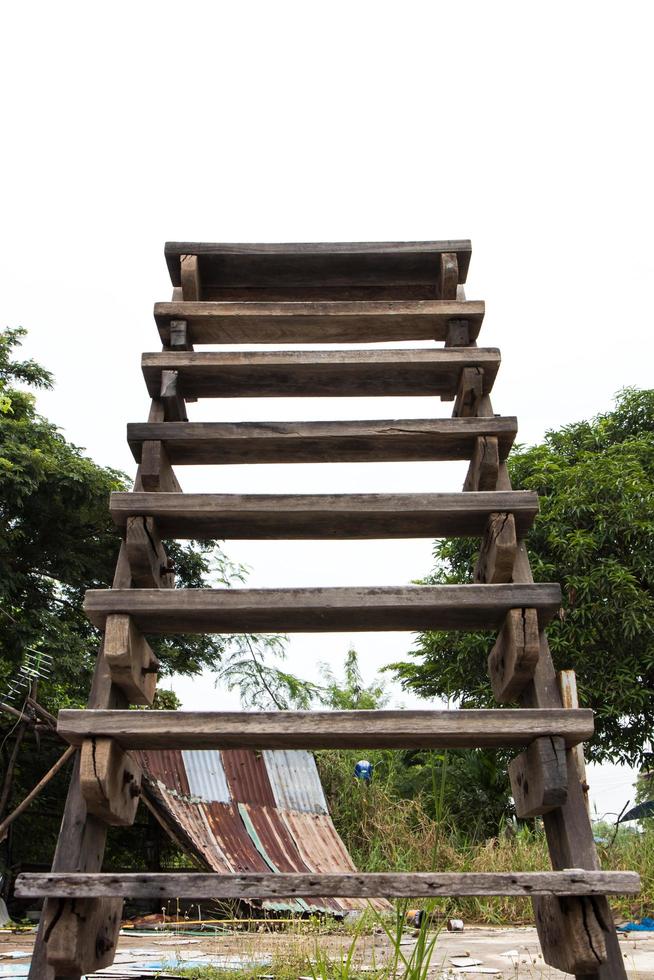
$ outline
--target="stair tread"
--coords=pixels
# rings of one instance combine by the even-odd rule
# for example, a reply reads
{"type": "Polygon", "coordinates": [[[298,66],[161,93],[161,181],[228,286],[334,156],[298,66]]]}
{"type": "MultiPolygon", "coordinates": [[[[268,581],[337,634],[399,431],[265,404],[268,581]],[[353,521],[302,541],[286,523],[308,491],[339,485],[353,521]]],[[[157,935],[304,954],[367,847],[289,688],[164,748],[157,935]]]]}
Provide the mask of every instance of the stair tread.
{"type": "Polygon", "coordinates": [[[385,350],[249,352],[181,352],[143,353],[142,368],[149,394],[154,398],[160,397],[161,372],[165,370],[177,371],[184,397],[371,396],[438,395],[455,397],[462,370],[473,367],[483,370],[483,390],[485,395],[491,391],[500,363],[500,351],[490,348],[444,348],[429,350],[385,350]]]}
{"type": "Polygon", "coordinates": [[[272,538],[358,538],[476,536],[483,534],[490,514],[507,512],[514,515],[518,537],[524,537],[538,511],[538,495],[530,491],[492,491],[463,493],[383,494],[244,495],[146,492],[112,493],[110,503],[111,514],[117,526],[124,527],[129,516],[153,516],[163,537],[199,539],[272,538]]]}
{"type": "Polygon", "coordinates": [[[573,869],[564,871],[516,872],[459,872],[305,873],[222,874],[213,872],[105,873],[62,872],[56,873],[23,873],[16,879],[15,892],[17,897],[55,896],[76,898],[102,896],[182,898],[202,897],[207,898],[332,897],[365,897],[404,896],[408,897],[498,895],[580,895],[637,894],[642,884],[636,872],[573,869]]]}
{"type": "Polygon", "coordinates": [[[166,242],[165,255],[173,285],[181,286],[181,255],[198,255],[199,272],[204,292],[220,294],[267,288],[286,291],[302,289],[337,290],[343,295],[379,294],[383,289],[390,294],[434,296],[436,291],[440,255],[445,252],[456,252],[458,267],[458,282],[465,283],[471,255],[471,245],[467,239],[426,242],[320,243],[215,243],[166,242]]]}
{"type": "Polygon", "coordinates": [[[217,749],[240,748],[262,749],[357,748],[375,747],[396,748],[506,746],[522,748],[538,737],[561,736],[569,748],[592,736],[593,730],[593,712],[588,709],[519,709],[325,711],[228,711],[224,712],[99,710],[63,709],[58,714],[58,734],[73,745],[80,745],[86,737],[112,737],[125,749],[217,749]]]}
{"type": "Polygon", "coordinates": [[[450,319],[464,319],[468,320],[471,339],[477,339],[486,308],[481,301],[424,300],[394,301],[232,302],[161,302],[154,305],[154,316],[163,344],[170,343],[170,320],[186,320],[190,343],[214,343],[227,344],[248,343],[276,344],[285,343],[376,343],[407,340],[445,340],[450,319]]]}
{"type": "Polygon", "coordinates": [[[127,424],[127,438],[135,459],[140,462],[142,444],[146,441],[162,441],[171,464],[298,463],[304,462],[405,461],[470,459],[479,436],[496,436],[501,460],[506,458],[517,433],[517,421],[514,416],[485,418],[409,419],[358,421],[238,422],[152,422],[127,424]]]}
{"type": "Polygon", "coordinates": [[[112,589],[87,591],[84,602],[85,612],[95,626],[103,628],[107,615],[124,614],[131,615],[143,633],[298,632],[447,629],[470,630],[500,628],[508,611],[513,608],[535,608],[542,628],[560,608],[561,594],[559,584],[534,584],[323,588],[267,589],[112,589]]]}

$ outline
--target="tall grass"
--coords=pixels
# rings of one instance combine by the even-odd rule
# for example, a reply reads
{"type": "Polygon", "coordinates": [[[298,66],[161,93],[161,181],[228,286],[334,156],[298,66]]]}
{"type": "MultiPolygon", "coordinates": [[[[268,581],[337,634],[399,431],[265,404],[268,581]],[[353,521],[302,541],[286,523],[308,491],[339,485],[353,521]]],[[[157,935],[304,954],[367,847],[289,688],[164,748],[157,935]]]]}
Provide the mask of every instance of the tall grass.
{"type": "MultiPolygon", "coordinates": [[[[511,822],[505,823],[494,837],[480,840],[476,815],[454,820],[441,806],[440,813],[432,801],[443,801],[441,787],[437,785],[429,800],[422,794],[404,800],[396,793],[392,759],[385,760],[379,777],[368,786],[354,783],[350,759],[347,753],[318,753],[318,762],[334,822],[359,869],[363,871],[422,871],[495,872],[547,870],[551,868],[545,835],[538,820],[516,826],[511,822]]],[[[651,914],[654,907],[654,828],[640,834],[622,830],[611,845],[598,845],[601,867],[606,870],[635,870],[642,876],[642,893],[636,897],[617,896],[610,900],[619,920],[651,914]]],[[[438,899],[434,907],[445,916],[461,917],[468,922],[492,924],[529,924],[534,921],[530,899],[499,897],[438,899]]]]}

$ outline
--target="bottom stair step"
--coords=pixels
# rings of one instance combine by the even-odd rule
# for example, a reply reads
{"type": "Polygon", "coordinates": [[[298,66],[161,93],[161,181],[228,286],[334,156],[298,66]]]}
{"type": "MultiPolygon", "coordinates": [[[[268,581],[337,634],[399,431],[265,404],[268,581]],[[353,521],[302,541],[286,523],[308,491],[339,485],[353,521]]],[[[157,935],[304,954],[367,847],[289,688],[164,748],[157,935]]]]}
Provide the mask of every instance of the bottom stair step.
{"type": "Polygon", "coordinates": [[[270,873],[262,874],[172,873],[105,873],[25,873],[16,878],[15,893],[17,897],[105,897],[214,898],[337,897],[362,898],[403,896],[413,898],[443,896],[499,896],[636,894],[640,889],[640,877],[634,872],[610,872],[569,869],[564,871],[499,873],[359,873],[325,874],[270,873]]]}

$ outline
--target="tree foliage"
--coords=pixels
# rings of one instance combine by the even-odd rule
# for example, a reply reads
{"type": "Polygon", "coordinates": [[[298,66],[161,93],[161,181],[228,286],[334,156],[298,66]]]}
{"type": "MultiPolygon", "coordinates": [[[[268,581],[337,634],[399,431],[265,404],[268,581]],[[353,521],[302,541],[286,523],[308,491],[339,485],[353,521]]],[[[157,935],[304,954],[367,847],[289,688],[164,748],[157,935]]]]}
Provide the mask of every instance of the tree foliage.
{"type": "MultiPolygon", "coordinates": [[[[654,390],[625,390],[618,396],[614,411],[547,433],[542,445],[515,448],[508,461],[513,487],[538,491],[541,511],[527,540],[535,581],[560,582],[563,595],[562,615],[547,630],[556,669],[575,669],[582,703],[596,711],[596,735],[587,748],[591,759],[643,763],[649,755],[654,716],[654,390]]],[[[426,697],[452,697],[469,706],[489,706],[493,703],[485,665],[493,639],[488,633],[420,633],[410,661],[389,665],[404,687],[426,697]]],[[[435,566],[428,583],[469,582],[479,541],[459,539],[435,542],[435,566]]]]}

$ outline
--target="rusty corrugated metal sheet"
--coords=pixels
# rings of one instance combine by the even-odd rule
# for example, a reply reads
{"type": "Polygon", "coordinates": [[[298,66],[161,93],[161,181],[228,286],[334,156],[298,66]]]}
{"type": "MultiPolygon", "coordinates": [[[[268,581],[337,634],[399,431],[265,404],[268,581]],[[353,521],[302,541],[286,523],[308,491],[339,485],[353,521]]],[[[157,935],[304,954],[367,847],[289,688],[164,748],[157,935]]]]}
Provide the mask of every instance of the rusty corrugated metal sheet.
{"type": "Polygon", "coordinates": [[[299,750],[263,750],[263,755],[276,806],[282,809],[288,809],[301,812],[328,813],[327,805],[314,757],[310,752],[299,750]]]}
{"type": "Polygon", "coordinates": [[[142,763],[148,772],[153,776],[155,780],[159,780],[170,789],[174,790],[184,796],[191,795],[181,750],[153,750],[140,753],[142,763]]]}
{"type": "MultiPolygon", "coordinates": [[[[329,816],[313,756],[309,752],[232,750],[228,751],[150,751],[138,753],[144,769],[144,792],[151,808],[169,834],[205,867],[219,873],[238,873],[311,871],[331,873],[356,869],[329,816]]],[[[303,900],[254,901],[249,904],[276,911],[306,911],[316,909],[337,914],[364,907],[367,902],[339,898],[303,900]]],[[[387,902],[373,902],[379,907],[389,907],[387,902]]]]}
{"type": "Polygon", "coordinates": [[[262,754],[251,750],[226,750],[221,752],[225,772],[232,799],[237,802],[275,806],[275,801],[266,766],[262,754]]]}

